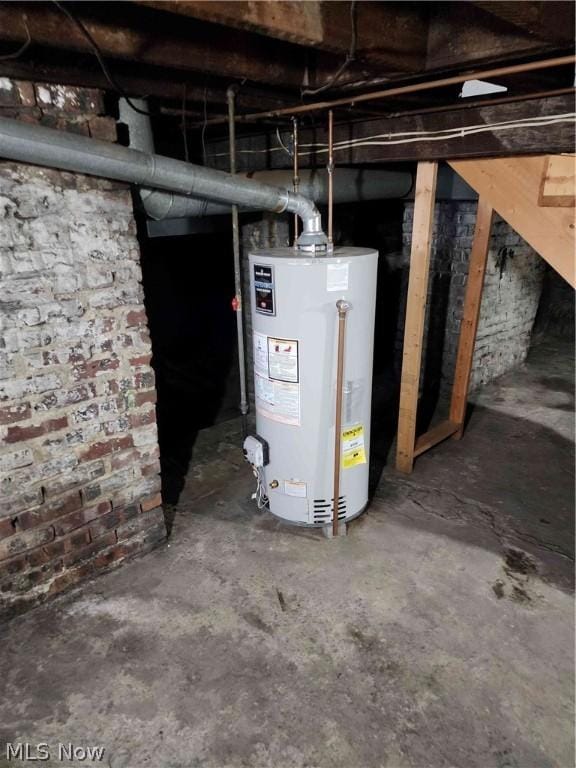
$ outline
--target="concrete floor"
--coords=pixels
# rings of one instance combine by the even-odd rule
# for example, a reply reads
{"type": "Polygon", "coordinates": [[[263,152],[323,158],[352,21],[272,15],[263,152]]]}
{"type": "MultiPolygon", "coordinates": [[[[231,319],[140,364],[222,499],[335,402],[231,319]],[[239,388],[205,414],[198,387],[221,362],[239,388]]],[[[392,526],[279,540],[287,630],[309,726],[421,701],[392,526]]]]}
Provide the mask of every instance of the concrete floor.
{"type": "Polygon", "coordinates": [[[251,476],[242,462],[232,428],[224,425],[198,442],[185,494],[175,516],[171,545],[4,625],[0,633],[0,741],[57,742],[106,747],[102,765],[203,768],[549,768],[574,766],[573,721],[574,622],[571,590],[573,569],[573,416],[572,349],[536,348],[527,365],[478,394],[464,441],[448,441],[420,459],[412,476],[403,478],[386,468],[368,513],[350,527],[349,537],[328,542],[310,531],[286,527],[253,508],[251,476]]]}

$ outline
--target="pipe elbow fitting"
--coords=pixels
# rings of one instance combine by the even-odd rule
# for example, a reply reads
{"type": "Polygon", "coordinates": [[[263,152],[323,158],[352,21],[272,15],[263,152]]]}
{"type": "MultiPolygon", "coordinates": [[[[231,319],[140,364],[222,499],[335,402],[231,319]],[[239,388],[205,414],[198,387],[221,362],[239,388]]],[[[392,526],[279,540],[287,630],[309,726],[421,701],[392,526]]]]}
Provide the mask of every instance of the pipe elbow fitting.
{"type": "Polygon", "coordinates": [[[314,252],[318,250],[326,250],[328,244],[328,240],[322,228],[321,217],[320,212],[313,201],[301,195],[287,192],[287,203],[285,209],[298,215],[302,222],[303,226],[303,230],[297,241],[298,248],[305,250],[314,252]]]}

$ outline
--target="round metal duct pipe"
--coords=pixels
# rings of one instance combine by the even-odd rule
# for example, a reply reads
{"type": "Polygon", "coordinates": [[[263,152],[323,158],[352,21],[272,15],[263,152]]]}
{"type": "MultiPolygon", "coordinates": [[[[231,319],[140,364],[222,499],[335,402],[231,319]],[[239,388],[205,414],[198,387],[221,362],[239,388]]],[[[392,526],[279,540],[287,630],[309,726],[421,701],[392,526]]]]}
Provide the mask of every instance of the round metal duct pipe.
{"type": "Polygon", "coordinates": [[[23,162],[132,183],[145,188],[161,189],[188,197],[209,199],[214,202],[232,204],[257,210],[294,213],[302,219],[303,230],[298,242],[299,247],[310,248],[326,245],[327,239],[322,230],[320,215],[314,203],[300,194],[250,179],[178,160],[36,125],[28,124],[10,118],[0,117],[0,157],[23,162]]]}
{"type": "MultiPolygon", "coordinates": [[[[412,190],[413,178],[411,172],[403,171],[345,168],[338,168],[334,175],[334,204],[405,197],[412,190]]],[[[144,208],[149,217],[156,220],[229,214],[231,210],[229,206],[157,190],[141,189],[140,193],[144,208]]],[[[328,200],[328,174],[325,168],[299,171],[299,194],[319,204],[326,204],[328,200]]],[[[290,187],[292,180],[292,171],[271,170],[254,172],[249,174],[238,174],[238,178],[244,178],[280,188],[290,187]]],[[[242,210],[251,210],[251,205],[242,206],[242,210]]]]}
{"type": "MultiPolygon", "coordinates": [[[[410,193],[413,185],[413,174],[405,171],[346,168],[338,168],[334,176],[334,204],[403,197],[410,193]]],[[[141,188],[140,193],[143,206],[148,216],[156,221],[177,218],[192,218],[215,215],[222,215],[231,213],[231,206],[206,200],[153,189],[141,188]]],[[[128,127],[130,147],[148,153],[154,153],[154,140],[149,116],[131,108],[123,98],[119,101],[120,121],[128,127]]],[[[299,194],[317,203],[324,204],[328,203],[328,174],[325,168],[299,171],[299,194]]],[[[293,183],[293,172],[289,170],[266,170],[243,174],[237,174],[236,178],[250,179],[268,186],[290,189],[293,183]]],[[[132,100],[145,113],[147,109],[147,100],[132,100]]],[[[240,209],[249,210],[256,208],[247,203],[240,209]]]]}

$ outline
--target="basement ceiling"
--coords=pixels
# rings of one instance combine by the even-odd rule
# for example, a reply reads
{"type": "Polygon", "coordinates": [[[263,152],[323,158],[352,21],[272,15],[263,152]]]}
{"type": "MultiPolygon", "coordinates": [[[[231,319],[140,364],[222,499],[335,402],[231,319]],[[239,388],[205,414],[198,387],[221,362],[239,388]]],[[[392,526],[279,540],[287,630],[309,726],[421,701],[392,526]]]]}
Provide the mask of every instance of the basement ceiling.
{"type": "MultiPolygon", "coordinates": [[[[315,100],[317,88],[322,99],[354,94],[451,72],[472,71],[483,66],[519,62],[573,51],[574,6],[572,2],[338,2],[282,0],[271,2],[212,0],[157,1],[137,0],[133,2],[0,2],[0,54],[2,75],[111,88],[86,32],[91,36],[115,82],[128,94],[155,97],[162,106],[185,107],[189,117],[200,121],[226,114],[226,88],[232,83],[239,84],[238,113],[273,109],[315,100]]],[[[574,84],[570,67],[506,78],[501,83],[518,95],[574,84]]],[[[393,109],[424,108],[457,100],[460,86],[395,99],[393,109]]],[[[355,115],[379,114],[391,108],[365,102],[355,115]]]]}

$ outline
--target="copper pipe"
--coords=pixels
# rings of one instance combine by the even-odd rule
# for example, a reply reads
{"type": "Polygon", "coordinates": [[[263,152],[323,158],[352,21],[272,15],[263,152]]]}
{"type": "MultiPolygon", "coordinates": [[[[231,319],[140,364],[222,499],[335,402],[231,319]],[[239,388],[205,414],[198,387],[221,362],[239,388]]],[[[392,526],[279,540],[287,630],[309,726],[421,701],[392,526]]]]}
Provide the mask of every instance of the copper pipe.
{"type": "Polygon", "coordinates": [[[576,94],[576,90],[573,86],[563,88],[543,91],[531,92],[523,95],[509,96],[471,100],[466,99],[458,103],[426,108],[417,108],[410,110],[405,110],[398,112],[379,113],[379,117],[383,119],[396,119],[400,117],[416,115],[433,114],[479,108],[540,99],[544,98],[570,94],[576,94]]]}
{"type": "MultiPolygon", "coordinates": [[[[298,151],[299,147],[298,142],[298,119],[294,117],[292,118],[293,126],[293,152],[294,172],[293,181],[294,193],[298,194],[299,187],[298,162],[298,151]]],[[[296,244],[298,236],[298,217],[295,213],[294,218],[294,245],[296,248],[296,244]]]]}
{"type": "MultiPolygon", "coordinates": [[[[452,103],[424,108],[417,108],[392,112],[375,109],[369,111],[365,109],[354,111],[354,118],[346,123],[364,122],[363,118],[358,120],[358,115],[369,114],[374,118],[389,119],[396,119],[400,117],[425,114],[434,114],[476,108],[489,107],[496,105],[534,100],[576,93],[576,89],[572,86],[563,88],[531,92],[525,94],[513,96],[493,97],[474,100],[470,99],[456,103],[452,103]]],[[[161,108],[160,113],[180,115],[181,109],[161,108]]],[[[277,121],[271,119],[262,123],[277,126],[277,121]]],[[[202,127],[203,123],[191,123],[189,127],[194,128],[202,127]]],[[[13,107],[0,107],[0,111],[4,109],[13,109],[13,107]]],[[[190,115],[195,114],[190,111],[190,115]]]]}
{"type": "Polygon", "coordinates": [[[328,248],[333,249],[333,183],[334,169],[333,146],[333,111],[330,109],[328,117],[328,135],[329,145],[327,169],[328,175],[328,248]]]}
{"type": "MultiPolygon", "coordinates": [[[[281,109],[238,116],[238,120],[244,122],[256,120],[263,118],[270,118],[332,108],[340,106],[353,106],[359,103],[387,98],[404,94],[436,89],[464,82],[473,79],[484,79],[501,76],[518,74],[572,64],[576,62],[576,56],[572,54],[565,56],[525,63],[470,72],[421,83],[415,83],[349,97],[303,105],[301,104],[281,109]]],[[[222,123],[222,119],[209,120],[207,124],[215,124],[222,123]]]]}
{"type": "Polygon", "coordinates": [[[336,302],[338,314],[338,340],[337,363],[336,398],[335,429],[334,454],[333,512],[332,527],[333,536],[337,536],[339,523],[338,515],[339,511],[341,456],[342,405],[343,399],[344,354],[346,323],[346,317],[351,305],[342,299],[336,302]]]}

